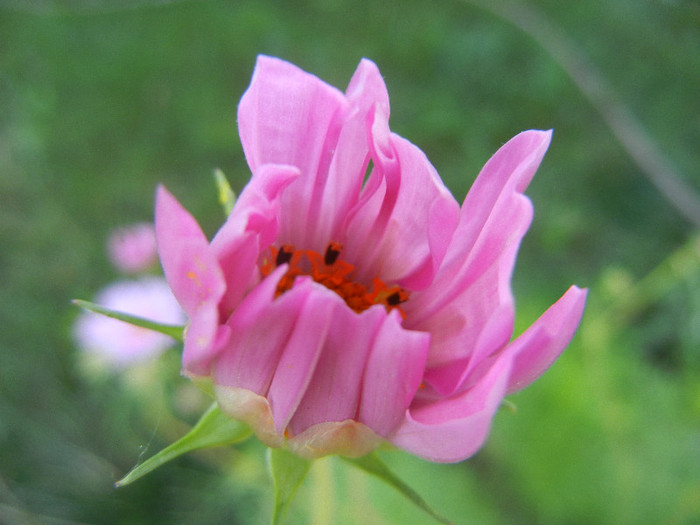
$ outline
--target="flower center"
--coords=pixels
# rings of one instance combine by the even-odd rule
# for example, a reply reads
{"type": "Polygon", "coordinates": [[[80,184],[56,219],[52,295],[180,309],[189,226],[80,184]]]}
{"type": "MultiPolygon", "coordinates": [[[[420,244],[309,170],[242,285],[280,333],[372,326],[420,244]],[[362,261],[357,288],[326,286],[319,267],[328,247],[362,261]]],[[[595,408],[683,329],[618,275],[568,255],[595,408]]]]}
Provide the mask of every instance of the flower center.
{"type": "Polygon", "coordinates": [[[323,255],[313,250],[296,250],[294,246],[284,245],[278,248],[271,245],[262,262],[261,271],[264,278],[282,264],[289,264],[287,272],[279,281],[275,296],[276,297],[291,289],[297,276],[308,275],[315,281],[338,294],[358,314],[376,304],[383,304],[388,312],[396,308],[405,319],[405,315],[400,305],[409,299],[409,292],[398,286],[388,286],[378,278],[374,278],[371,287],[351,279],[355,266],[339,258],[343,246],[338,243],[330,242],[323,255]]]}

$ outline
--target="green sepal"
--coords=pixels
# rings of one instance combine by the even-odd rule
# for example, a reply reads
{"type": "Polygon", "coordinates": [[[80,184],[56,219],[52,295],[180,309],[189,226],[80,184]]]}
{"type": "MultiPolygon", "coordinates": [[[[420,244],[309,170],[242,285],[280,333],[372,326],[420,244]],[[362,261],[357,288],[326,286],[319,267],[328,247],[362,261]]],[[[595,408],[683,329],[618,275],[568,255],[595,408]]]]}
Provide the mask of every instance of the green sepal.
{"type": "Polygon", "coordinates": [[[225,215],[228,216],[231,212],[234,206],[236,200],[236,196],[231,187],[222,170],[216,169],[214,172],[215,181],[218,191],[218,199],[224,210],[225,215]]]}
{"type": "Polygon", "coordinates": [[[134,468],[120,480],[115,483],[115,487],[121,487],[131,483],[159,467],[165,463],[185,453],[200,449],[238,443],[250,437],[252,433],[248,426],[225,415],[220,409],[217,403],[213,403],[196,424],[187,434],[178,440],[134,468]]]}
{"type": "Polygon", "coordinates": [[[272,518],[272,524],[277,525],[281,524],[291,503],[296,492],[307,475],[311,465],[311,461],[304,459],[285,449],[277,448],[270,448],[268,451],[268,460],[274,488],[274,506],[272,518]]]}
{"type": "Polygon", "coordinates": [[[90,302],[78,299],[73,299],[72,303],[88,311],[99,314],[131,324],[140,327],[148,329],[167,335],[180,342],[183,341],[184,326],[180,326],[160,323],[156,322],[140,317],[112,310],[90,302]]]}
{"type": "Polygon", "coordinates": [[[373,453],[357,458],[353,458],[341,456],[339,457],[349,463],[382,480],[394,488],[429,515],[439,522],[448,525],[452,525],[452,522],[439,514],[428,505],[426,501],[396,475],[392,472],[377,453],[373,453]]]}

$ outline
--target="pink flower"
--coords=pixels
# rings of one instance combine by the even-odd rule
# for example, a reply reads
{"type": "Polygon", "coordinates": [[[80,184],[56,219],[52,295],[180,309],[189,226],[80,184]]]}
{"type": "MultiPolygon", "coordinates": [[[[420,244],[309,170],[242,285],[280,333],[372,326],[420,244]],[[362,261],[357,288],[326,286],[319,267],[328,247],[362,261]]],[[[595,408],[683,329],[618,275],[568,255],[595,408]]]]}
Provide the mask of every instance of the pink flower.
{"type": "Polygon", "coordinates": [[[147,223],[140,223],[114,230],[108,238],[107,247],[110,260],[117,269],[125,273],[137,273],[148,269],[157,261],[157,251],[154,225],[147,223]]]}
{"type": "MultiPolygon", "coordinates": [[[[156,357],[173,345],[173,340],[166,335],[94,313],[85,312],[77,319],[73,332],[77,345],[87,354],[94,357],[109,369],[120,370],[156,357]]],[[[138,280],[118,281],[104,288],[95,299],[96,303],[109,309],[142,317],[165,324],[181,325],[185,320],[184,315],[163,277],[147,277],[138,280]]]]}
{"type": "Polygon", "coordinates": [[[271,446],[285,446],[307,458],[331,453],[362,455],[386,440],[416,455],[438,462],[461,461],[474,453],[485,440],[492,419],[504,396],[528,385],[550,366],[573,336],[582,315],[586,292],[573,286],[524,333],[511,342],[515,310],[509,282],[519,244],[532,219],[532,205],[523,193],[548,147],[550,131],[528,131],[518,135],[500,149],[481,171],[461,209],[419,148],[388,130],[389,104],[386,87],[374,62],[362,60],[344,94],[285,61],[260,56],[250,86],[239,104],[238,118],[241,140],[253,175],[224,225],[209,244],[196,222],[164,188],[158,188],[156,226],[160,256],[169,283],[190,319],[183,356],[183,371],[191,377],[210,381],[222,410],[250,425],[262,441],[271,446]]]}

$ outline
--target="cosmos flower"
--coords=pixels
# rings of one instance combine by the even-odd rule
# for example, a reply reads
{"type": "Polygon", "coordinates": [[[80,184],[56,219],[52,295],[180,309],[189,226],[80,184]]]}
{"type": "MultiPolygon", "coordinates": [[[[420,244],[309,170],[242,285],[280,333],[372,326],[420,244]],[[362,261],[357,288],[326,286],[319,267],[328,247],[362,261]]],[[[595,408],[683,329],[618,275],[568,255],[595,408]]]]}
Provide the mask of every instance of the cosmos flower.
{"type": "Polygon", "coordinates": [[[107,250],[111,262],[119,271],[129,274],[137,273],[147,270],[157,262],[157,251],[154,225],[147,223],[138,223],[129,226],[116,229],[110,234],[107,243],[107,250]]]}
{"type": "Polygon", "coordinates": [[[249,424],[262,441],[272,447],[285,446],[305,458],[335,453],[359,457],[386,441],[421,457],[437,462],[456,462],[471,456],[485,440],[493,417],[504,396],[528,385],[550,366],[572,338],[582,315],[586,292],[573,286],[525,332],[513,340],[514,304],[510,281],[518,246],[532,219],[532,204],[523,194],[551,141],[549,131],[525,131],[508,142],[484,166],[461,208],[419,148],[389,130],[389,96],[379,71],[372,61],[362,60],[344,93],[282,60],[261,56],[238,109],[239,132],[252,177],[224,225],[209,244],[194,218],[162,187],[157,191],[156,226],[161,262],[173,291],[189,318],[183,357],[183,373],[211,385],[222,411],[249,424]]]}
{"type": "MultiPolygon", "coordinates": [[[[173,341],[169,336],[107,317],[84,311],[78,318],[73,328],[73,335],[78,347],[87,355],[104,368],[111,370],[118,371],[154,358],[173,345],[173,341]]],[[[114,282],[100,291],[95,300],[100,305],[108,309],[141,317],[165,324],[180,325],[185,321],[184,314],[174,297],[166,281],[161,277],[145,277],[137,280],[125,280],[114,282]]]]}

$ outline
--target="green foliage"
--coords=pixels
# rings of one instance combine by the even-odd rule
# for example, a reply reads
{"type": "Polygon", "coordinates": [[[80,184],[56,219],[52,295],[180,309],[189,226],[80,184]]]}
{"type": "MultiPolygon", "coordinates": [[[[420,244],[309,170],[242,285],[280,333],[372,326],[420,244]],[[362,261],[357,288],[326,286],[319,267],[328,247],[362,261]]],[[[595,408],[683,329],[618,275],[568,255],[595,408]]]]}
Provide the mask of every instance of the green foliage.
{"type": "Polygon", "coordinates": [[[184,436],[131,470],[121,479],[114,484],[118,487],[122,487],[132,483],[157,468],[181,455],[200,449],[236,444],[250,437],[252,433],[246,425],[230,418],[221,412],[217,404],[213,403],[210,407],[202,416],[195,426],[184,436]]]}
{"type": "Polygon", "coordinates": [[[231,212],[234,206],[236,200],[236,196],[224,174],[219,168],[214,171],[215,182],[217,187],[219,202],[223,209],[225,216],[228,216],[231,212]]]}
{"type": "Polygon", "coordinates": [[[282,523],[287,513],[295,495],[301,484],[307,475],[311,465],[311,461],[302,458],[284,449],[276,448],[270,448],[268,451],[268,462],[271,475],[273,480],[274,494],[274,504],[272,518],[272,525],[278,525],[282,523]]]}
{"type": "Polygon", "coordinates": [[[376,452],[359,458],[354,458],[342,457],[345,461],[380,479],[398,491],[410,501],[436,520],[441,523],[449,525],[451,521],[441,515],[428,505],[426,501],[404,481],[391,471],[376,452]]]}

